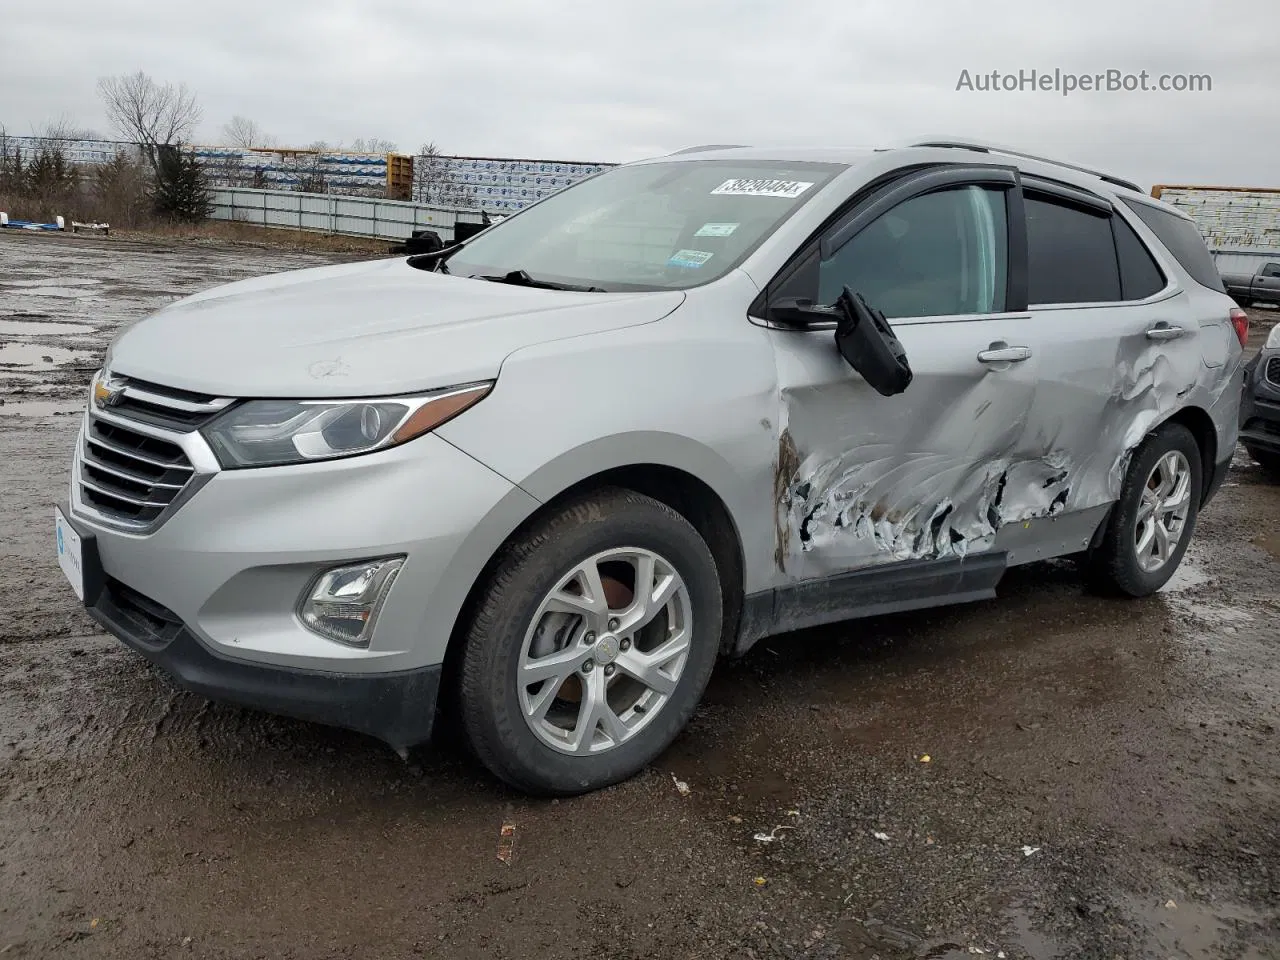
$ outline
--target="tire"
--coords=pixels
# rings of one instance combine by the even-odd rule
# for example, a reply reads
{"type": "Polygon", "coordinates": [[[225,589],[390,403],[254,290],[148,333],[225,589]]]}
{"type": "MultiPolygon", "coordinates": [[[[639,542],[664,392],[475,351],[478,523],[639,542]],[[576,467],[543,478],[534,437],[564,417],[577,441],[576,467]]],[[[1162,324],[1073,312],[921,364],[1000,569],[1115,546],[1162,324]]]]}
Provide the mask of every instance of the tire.
{"type": "Polygon", "coordinates": [[[717,569],[709,548],[689,522],[665,504],[634,492],[614,488],[598,491],[558,508],[509,545],[500,556],[463,639],[457,689],[461,725],[474,754],[495,776],[526,792],[557,797],[583,793],[628,779],[656,759],[685,727],[703,693],[717,658],[722,626],[722,599],[717,569]],[[654,582],[675,591],[645,627],[628,635],[625,620],[636,618],[640,606],[611,596],[630,575],[636,586],[644,555],[653,556],[654,582]],[[552,677],[520,687],[517,672],[544,669],[542,656],[549,665],[557,658],[579,658],[572,670],[563,659],[552,677]],[[687,654],[644,669],[654,687],[637,679],[642,656],[661,657],[678,647],[682,633],[688,636],[687,654]],[[598,591],[587,586],[588,570],[595,568],[609,611],[583,609],[598,591]],[[609,711],[596,716],[601,695],[609,711]],[[545,702],[544,716],[527,717],[545,702]]]}
{"type": "MultiPolygon", "coordinates": [[[[1088,556],[1085,563],[1087,577],[1093,586],[1105,592],[1140,597],[1150,595],[1163,586],[1177,569],[1194,530],[1203,484],[1201,453],[1192,433],[1181,424],[1167,423],[1148,436],[1135,450],[1117,502],[1112,512],[1100,543],[1088,556]],[[1143,519],[1145,501],[1157,492],[1147,487],[1157,466],[1173,455],[1179,455],[1188,475],[1186,490],[1186,513],[1159,566],[1153,569],[1149,566],[1154,561],[1145,551],[1139,552],[1138,537],[1149,521],[1143,519]]],[[[1177,513],[1162,508],[1156,514],[1167,519],[1177,513]]],[[[1163,497],[1154,501],[1163,504],[1163,497]]]]}
{"type": "Polygon", "coordinates": [[[1266,471],[1276,478],[1280,478],[1280,454],[1250,446],[1246,446],[1247,451],[1252,459],[1266,471]]]}

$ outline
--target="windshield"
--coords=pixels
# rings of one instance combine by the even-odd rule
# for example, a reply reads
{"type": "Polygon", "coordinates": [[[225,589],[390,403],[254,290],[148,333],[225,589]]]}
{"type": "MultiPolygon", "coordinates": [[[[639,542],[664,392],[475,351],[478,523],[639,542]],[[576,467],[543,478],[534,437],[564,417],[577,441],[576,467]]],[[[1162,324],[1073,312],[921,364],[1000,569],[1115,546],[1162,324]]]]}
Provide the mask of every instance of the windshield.
{"type": "Polygon", "coordinates": [[[652,163],[616,168],[554,195],[480,235],[447,259],[447,269],[452,275],[503,278],[519,271],[538,282],[604,290],[682,289],[705,283],[725,274],[845,166],[841,164],[746,160],[713,160],[652,163]]]}

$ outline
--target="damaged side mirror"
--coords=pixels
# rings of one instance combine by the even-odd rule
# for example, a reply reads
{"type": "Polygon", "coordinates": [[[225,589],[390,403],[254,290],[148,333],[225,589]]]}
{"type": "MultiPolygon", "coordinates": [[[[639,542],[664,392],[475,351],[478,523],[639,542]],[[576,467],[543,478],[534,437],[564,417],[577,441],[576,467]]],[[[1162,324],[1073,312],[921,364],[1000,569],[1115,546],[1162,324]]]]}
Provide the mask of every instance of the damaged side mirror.
{"type": "Polygon", "coordinates": [[[863,297],[846,286],[834,305],[838,316],[835,338],[837,348],[846,362],[883,396],[893,396],[906,390],[913,377],[905,351],[882,312],[867,304],[863,297]]]}
{"type": "Polygon", "coordinates": [[[870,306],[861,295],[846,286],[838,299],[830,306],[818,304],[808,299],[783,297],[769,305],[769,317],[776,322],[799,328],[835,323],[835,345],[844,360],[883,396],[892,396],[904,392],[912,380],[912,373],[904,350],[882,312],[870,306]]]}

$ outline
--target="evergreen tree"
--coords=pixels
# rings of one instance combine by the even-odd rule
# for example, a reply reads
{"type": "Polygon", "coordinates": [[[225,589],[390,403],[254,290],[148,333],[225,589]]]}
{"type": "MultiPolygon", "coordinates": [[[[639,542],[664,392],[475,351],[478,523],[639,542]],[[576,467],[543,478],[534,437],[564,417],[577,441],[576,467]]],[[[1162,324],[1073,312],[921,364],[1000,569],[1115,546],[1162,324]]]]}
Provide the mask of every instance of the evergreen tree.
{"type": "Polygon", "coordinates": [[[206,219],[211,212],[212,198],[206,176],[199,162],[191,152],[175,146],[159,146],[158,151],[158,162],[152,196],[155,213],[167,219],[186,222],[193,222],[206,219]]]}

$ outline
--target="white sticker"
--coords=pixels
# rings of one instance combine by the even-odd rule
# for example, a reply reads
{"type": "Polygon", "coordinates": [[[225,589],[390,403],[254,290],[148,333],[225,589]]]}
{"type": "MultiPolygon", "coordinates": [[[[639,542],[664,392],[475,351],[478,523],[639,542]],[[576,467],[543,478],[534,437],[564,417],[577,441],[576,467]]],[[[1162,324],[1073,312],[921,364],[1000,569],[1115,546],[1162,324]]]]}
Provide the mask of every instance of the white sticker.
{"type": "Polygon", "coordinates": [[[694,237],[730,237],[740,224],[735,222],[733,223],[706,223],[695,232],[694,237]]]}
{"type": "Polygon", "coordinates": [[[711,252],[685,249],[681,249],[674,253],[667,262],[667,266],[681,267],[694,269],[699,268],[715,255],[711,252]]]}
{"type": "Polygon", "coordinates": [[[774,197],[795,199],[813,186],[812,182],[795,181],[775,179],[729,179],[711,191],[711,195],[732,195],[774,197]]]}

